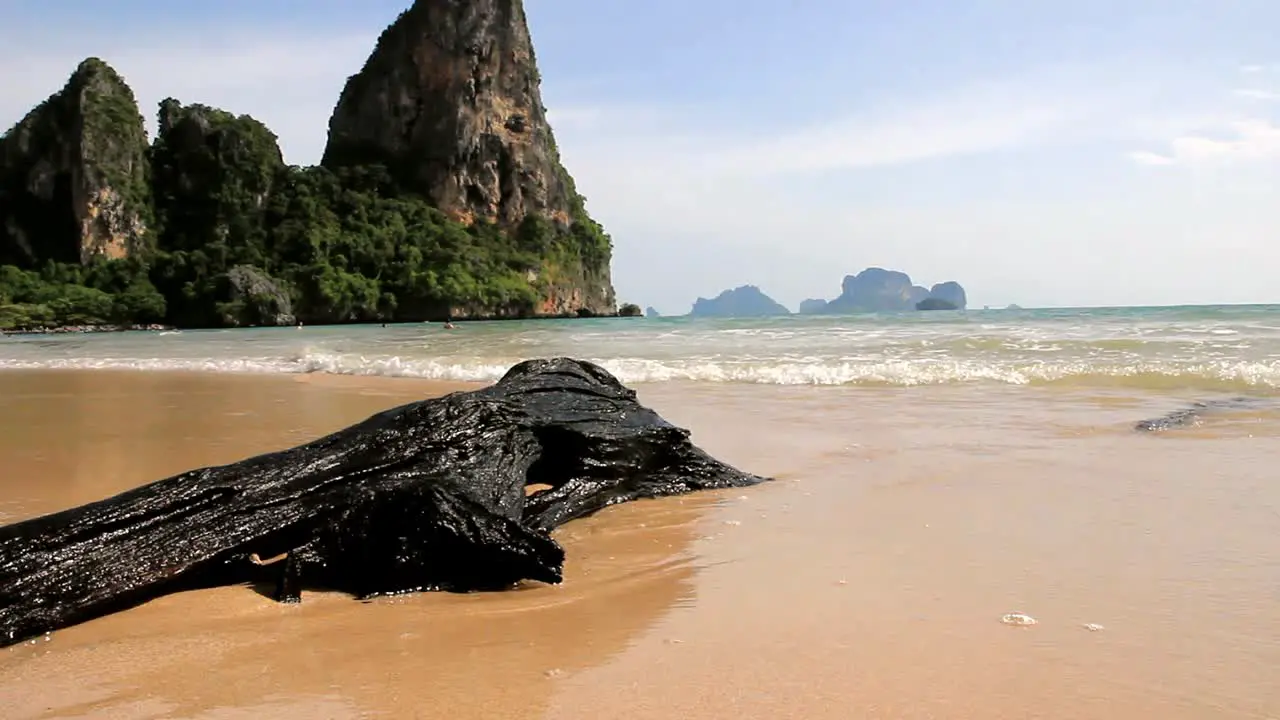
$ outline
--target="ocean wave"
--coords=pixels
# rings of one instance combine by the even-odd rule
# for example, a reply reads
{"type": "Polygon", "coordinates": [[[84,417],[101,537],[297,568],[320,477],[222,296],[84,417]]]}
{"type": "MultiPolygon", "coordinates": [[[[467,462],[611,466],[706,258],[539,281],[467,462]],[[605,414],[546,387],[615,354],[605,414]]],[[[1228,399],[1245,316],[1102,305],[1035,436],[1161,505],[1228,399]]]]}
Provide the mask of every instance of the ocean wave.
{"type": "MultiPolygon", "coordinates": [[[[814,358],[758,358],[746,359],[693,358],[674,360],[635,358],[591,358],[626,383],[686,382],[829,386],[850,385],[893,386],[919,386],[985,382],[1012,385],[1069,385],[1122,387],[1280,390],[1280,359],[1253,361],[1226,358],[1199,362],[1164,360],[1129,362],[1119,359],[1085,359],[1035,362],[991,361],[938,357],[896,360],[837,360],[814,358]]],[[[71,369],[298,374],[307,373],[412,378],[466,382],[493,382],[522,358],[405,357],[394,355],[378,356],[310,350],[286,357],[192,358],[104,358],[82,357],[29,359],[0,359],[0,369],[71,369]]]]}

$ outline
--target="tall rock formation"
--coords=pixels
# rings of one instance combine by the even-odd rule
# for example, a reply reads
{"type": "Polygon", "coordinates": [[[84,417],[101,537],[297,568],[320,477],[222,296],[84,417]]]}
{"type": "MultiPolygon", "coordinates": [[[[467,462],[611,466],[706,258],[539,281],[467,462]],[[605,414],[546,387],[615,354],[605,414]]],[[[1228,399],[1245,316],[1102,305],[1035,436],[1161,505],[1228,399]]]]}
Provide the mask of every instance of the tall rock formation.
{"type": "Polygon", "coordinates": [[[157,137],[152,150],[152,171],[155,183],[155,206],[164,226],[163,246],[169,250],[198,250],[212,252],[221,247],[247,244],[248,236],[258,231],[272,186],[284,164],[277,138],[266,126],[253,118],[198,104],[184,105],[171,97],[160,102],[157,137]]]}
{"type": "Polygon", "coordinates": [[[573,189],[559,163],[551,131],[542,106],[532,44],[520,0],[418,0],[383,32],[362,71],[348,79],[330,121],[328,141],[322,162],[327,167],[384,164],[406,189],[422,193],[457,220],[491,219],[511,229],[532,212],[568,225],[573,189]]]}
{"type": "Polygon", "coordinates": [[[915,303],[927,297],[927,291],[914,285],[906,273],[874,267],[843,278],[841,295],[828,303],[825,310],[830,313],[899,311],[914,309],[915,303]]]}
{"type": "Polygon", "coordinates": [[[122,258],[145,247],[151,215],[148,181],[147,138],[142,117],[131,89],[109,65],[97,58],[87,58],[76,69],[63,88],[28,113],[0,139],[0,263],[30,267],[46,260],[81,264],[95,257],[122,258]]]}
{"type": "Polygon", "coordinates": [[[573,261],[561,257],[529,270],[530,282],[540,286],[543,296],[539,311],[546,314],[584,311],[612,314],[615,303],[610,274],[611,244],[607,235],[586,213],[570,175],[563,169],[540,95],[540,78],[521,0],[418,0],[384,31],[361,71],[348,79],[329,124],[329,138],[321,165],[332,168],[379,164],[386,167],[404,190],[419,193],[460,222],[492,221],[511,234],[530,216],[549,221],[573,261]]]}
{"type": "Polygon", "coordinates": [[[151,154],[156,215],[162,223],[159,245],[174,256],[161,265],[156,280],[169,299],[169,314],[185,324],[227,326],[294,324],[289,295],[265,269],[251,264],[265,264],[266,213],[272,190],[285,166],[276,135],[254,118],[199,104],[184,105],[172,97],[160,102],[157,136],[151,154]],[[200,257],[217,257],[227,270],[211,273],[200,257]],[[187,288],[199,289],[200,299],[193,299],[187,288]]]}

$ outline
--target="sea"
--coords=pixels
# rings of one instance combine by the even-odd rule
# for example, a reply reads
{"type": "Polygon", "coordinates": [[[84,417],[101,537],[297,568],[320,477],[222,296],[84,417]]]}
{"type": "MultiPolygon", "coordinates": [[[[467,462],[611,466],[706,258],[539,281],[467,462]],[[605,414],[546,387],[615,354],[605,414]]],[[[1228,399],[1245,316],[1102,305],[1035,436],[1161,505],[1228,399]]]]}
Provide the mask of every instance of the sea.
{"type": "Polygon", "coordinates": [[[900,314],[723,319],[678,317],[407,324],[0,336],[0,524],[100,499],[157,478],[302,444],[396,405],[499,377],[521,359],[564,355],[599,362],[714,457],[775,481],[750,488],[618,505],[556,531],[567,552],[565,585],[469,597],[412,597],[371,605],[321,596],[286,610],[243,588],[184,593],[0,653],[0,703],[11,717],[262,717],[411,717],[430,705],[454,717],[560,717],[1051,718],[1056,720],[1280,718],[1280,305],[939,311],[900,314]],[[1138,423],[1171,414],[1184,421],[1146,431],[1138,423]]]}
{"type": "Polygon", "coordinates": [[[1280,390],[1280,305],[1207,306],[1006,310],[726,319],[678,317],[547,320],[460,323],[452,332],[435,323],[9,336],[0,340],[0,369],[114,369],[360,375],[485,382],[497,380],[514,363],[533,357],[570,356],[598,362],[626,384],[672,382],[821,386],[1040,385],[1148,389],[1224,391],[1270,394],[1280,390]]]}

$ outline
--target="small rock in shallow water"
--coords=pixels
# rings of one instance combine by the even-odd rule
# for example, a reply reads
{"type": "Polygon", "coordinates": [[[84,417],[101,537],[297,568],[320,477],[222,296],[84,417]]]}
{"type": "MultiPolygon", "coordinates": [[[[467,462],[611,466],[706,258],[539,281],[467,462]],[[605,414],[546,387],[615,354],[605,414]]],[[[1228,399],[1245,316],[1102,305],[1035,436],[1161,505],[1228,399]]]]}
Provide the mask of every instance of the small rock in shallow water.
{"type": "Polygon", "coordinates": [[[1006,613],[1001,618],[1001,622],[1007,625],[1020,626],[1030,626],[1039,623],[1036,619],[1023,613],[1015,613],[1006,613]]]}

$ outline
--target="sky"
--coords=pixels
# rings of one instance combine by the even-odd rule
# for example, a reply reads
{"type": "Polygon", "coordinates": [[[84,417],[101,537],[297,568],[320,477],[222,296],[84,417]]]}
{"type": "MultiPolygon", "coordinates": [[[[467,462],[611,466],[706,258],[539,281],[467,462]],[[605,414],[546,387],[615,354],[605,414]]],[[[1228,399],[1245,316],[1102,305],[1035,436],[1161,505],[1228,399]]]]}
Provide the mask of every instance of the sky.
{"type": "MultiPolygon", "coordinates": [[[[971,308],[1016,303],[1025,307],[1280,302],[1280,47],[1275,40],[1280,4],[1271,0],[790,0],[646,0],[524,0],[541,72],[543,97],[564,160],[591,212],[614,238],[613,278],[620,300],[674,314],[687,312],[695,298],[751,283],[794,309],[803,298],[837,296],[842,278],[872,265],[906,271],[918,285],[957,280],[967,288],[971,308]]],[[[132,87],[153,128],[156,104],[167,95],[255,116],[277,132],[288,163],[315,164],[323,152],[329,115],[347,76],[359,70],[379,33],[409,2],[384,0],[175,3],[169,1],[5,0],[0,6],[0,126],[8,127],[60,86],[81,59],[94,54],[110,62],[132,87]]]]}

